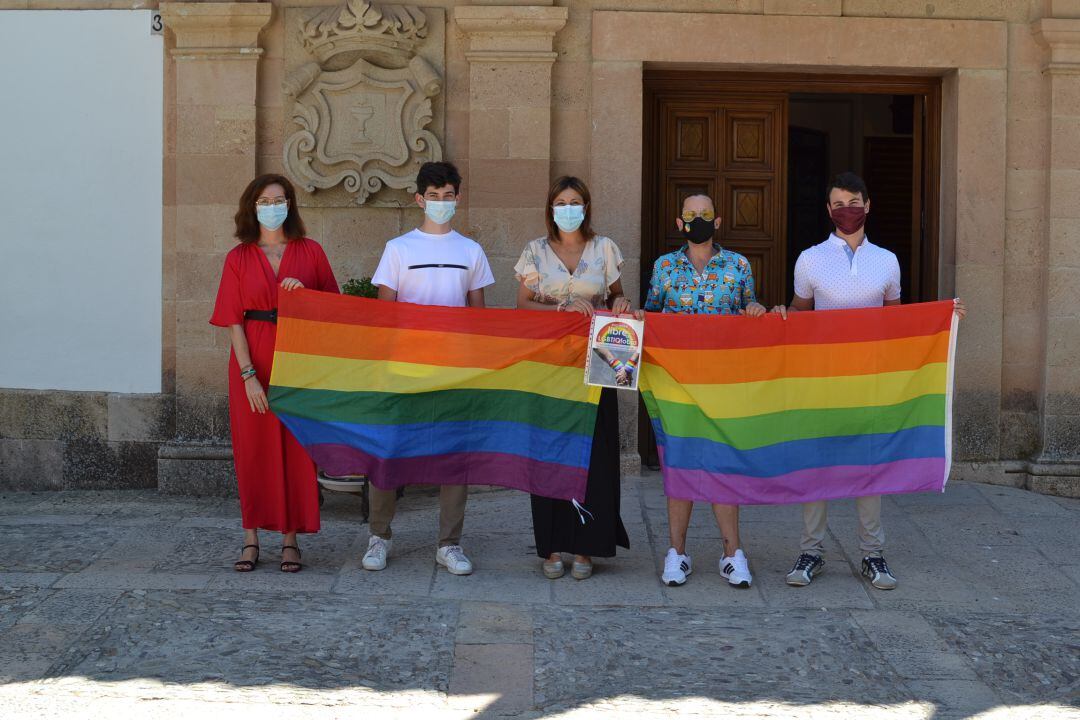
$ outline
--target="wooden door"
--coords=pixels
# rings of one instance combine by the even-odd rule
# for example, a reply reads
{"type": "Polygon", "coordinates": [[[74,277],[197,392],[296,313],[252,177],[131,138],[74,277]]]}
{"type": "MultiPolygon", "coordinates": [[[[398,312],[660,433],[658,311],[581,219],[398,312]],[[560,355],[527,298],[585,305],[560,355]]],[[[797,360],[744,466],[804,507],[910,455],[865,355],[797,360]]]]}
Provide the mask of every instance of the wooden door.
{"type": "Polygon", "coordinates": [[[686,196],[702,193],[711,197],[723,221],[718,239],[723,247],[745,255],[752,265],[759,301],[769,306],[783,301],[787,294],[785,223],[786,191],[784,149],[786,145],[786,93],[746,94],[685,92],[658,97],[654,110],[656,137],[651,165],[655,170],[651,191],[654,199],[643,239],[643,290],[647,290],[648,274],[656,257],[681,247],[685,242],[675,224],[686,196]]]}

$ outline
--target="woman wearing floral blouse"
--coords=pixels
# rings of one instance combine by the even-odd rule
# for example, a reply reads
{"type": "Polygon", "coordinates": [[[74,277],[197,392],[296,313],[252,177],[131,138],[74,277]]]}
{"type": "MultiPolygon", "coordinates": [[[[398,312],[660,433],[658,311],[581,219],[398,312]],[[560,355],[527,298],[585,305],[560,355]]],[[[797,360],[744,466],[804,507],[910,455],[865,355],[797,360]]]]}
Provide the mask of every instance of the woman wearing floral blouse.
{"type": "MultiPolygon", "coordinates": [[[[528,243],[515,267],[516,276],[520,283],[516,307],[527,309],[578,312],[591,317],[595,309],[608,309],[616,313],[630,312],[632,306],[623,293],[620,277],[624,257],[612,240],[593,231],[590,224],[590,193],[584,182],[577,178],[564,176],[557,179],[549,191],[546,216],[547,234],[528,243]]],[[[552,580],[565,574],[561,552],[574,554],[572,577],[583,580],[592,574],[592,557],[613,557],[618,545],[629,549],[629,540],[620,516],[620,459],[616,389],[604,388],[601,393],[594,433],[584,505],[592,517],[583,525],[576,510],[569,501],[531,496],[532,511],[537,554],[543,559],[543,573],[552,580]]]]}

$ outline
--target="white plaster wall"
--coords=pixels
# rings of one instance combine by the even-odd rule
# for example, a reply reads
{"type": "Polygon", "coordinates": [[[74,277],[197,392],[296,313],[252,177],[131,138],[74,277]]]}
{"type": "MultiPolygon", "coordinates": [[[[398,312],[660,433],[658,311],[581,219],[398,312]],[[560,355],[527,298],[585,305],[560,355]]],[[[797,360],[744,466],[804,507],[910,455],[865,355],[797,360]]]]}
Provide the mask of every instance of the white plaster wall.
{"type": "Polygon", "coordinates": [[[161,391],[163,78],[162,37],[150,34],[150,11],[0,11],[0,387],[157,393],[161,391]]]}

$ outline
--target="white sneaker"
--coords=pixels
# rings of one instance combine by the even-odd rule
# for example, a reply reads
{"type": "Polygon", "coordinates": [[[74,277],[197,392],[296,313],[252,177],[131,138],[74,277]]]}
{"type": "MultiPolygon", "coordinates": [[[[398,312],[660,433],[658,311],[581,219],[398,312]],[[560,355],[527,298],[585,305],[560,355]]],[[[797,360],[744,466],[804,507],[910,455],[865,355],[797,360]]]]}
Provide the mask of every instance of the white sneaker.
{"type": "Polygon", "coordinates": [[[451,573],[457,575],[470,575],[473,571],[473,567],[471,562],[465,554],[460,545],[451,545],[438,548],[436,555],[436,559],[437,563],[444,566],[451,573]]]}
{"type": "Polygon", "coordinates": [[[685,583],[687,578],[692,572],[692,563],[689,555],[681,555],[673,548],[669,548],[664,563],[664,568],[662,576],[662,581],[664,584],[672,587],[681,585],[685,583]]]}
{"type": "Polygon", "coordinates": [[[365,570],[376,571],[385,569],[387,563],[387,559],[390,549],[391,541],[372,534],[369,539],[368,548],[363,557],[362,562],[362,566],[365,570]]]}
{"type": "Polygon", "coordinates": [[[738,549],[733,556],[722,558],[719,564],[721,576],[728,580],[729,584],[736,587],[747,588],[751,587],[752,579],[747,560],[742,550],[738,549]]]}

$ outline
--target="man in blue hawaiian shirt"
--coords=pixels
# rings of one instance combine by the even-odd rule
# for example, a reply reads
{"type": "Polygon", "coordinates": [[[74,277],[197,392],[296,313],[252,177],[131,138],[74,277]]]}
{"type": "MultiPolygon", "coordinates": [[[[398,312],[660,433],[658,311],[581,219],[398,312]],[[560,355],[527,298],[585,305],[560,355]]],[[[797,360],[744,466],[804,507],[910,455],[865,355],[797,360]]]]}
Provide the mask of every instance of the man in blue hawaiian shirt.
{"type": "MultiPolygon", "coordinates": [[[[714,236],[722,221],[715,212],[712,200],[703,194],[686,197],[676,225],[688,242],[677,251],[663,255],[656,260],[644,309],[652,312],[762,316],[767,309],[756,301],[751,265],[746,258],[713,242],[714,236]]],[[[665,558],[662,582],[670,586],[682,585],[692,570],[691,558],[685,552],[685,542],[693,505],[692,501],[669,497],[667,501],[671,546],[665,558]]],[[[739,507],[735,505],[713,504],[713,510],[723,539],[724,556],[720,561],[720,573],[732,586],[749,588],[753,579],[740,543],[738,521],[739,507]]]]}

